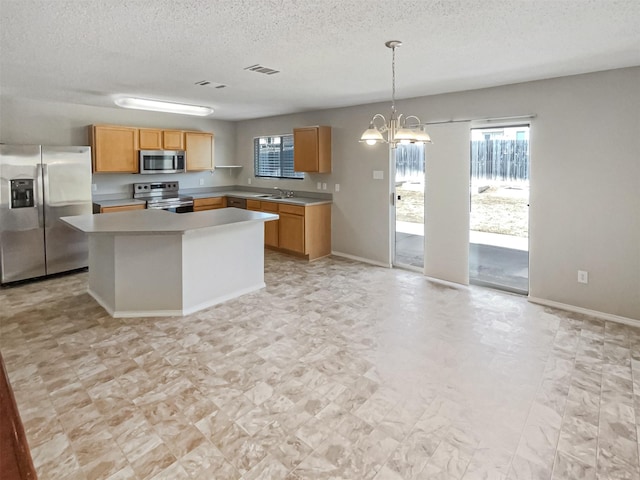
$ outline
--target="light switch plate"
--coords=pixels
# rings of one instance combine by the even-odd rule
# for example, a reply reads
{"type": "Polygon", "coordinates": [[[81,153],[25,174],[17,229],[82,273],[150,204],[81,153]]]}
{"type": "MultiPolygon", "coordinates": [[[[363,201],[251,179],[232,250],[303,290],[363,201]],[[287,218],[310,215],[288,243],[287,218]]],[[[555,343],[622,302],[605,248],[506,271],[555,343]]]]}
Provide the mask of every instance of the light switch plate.
{"type": "Polygon", "coordinates": [[[339,192],[340,190],[340,184],[335,184],[335,192],[339,192]]]}
{"type": "Polygon", "coordinates": [[[384,172],[379,170],[374,170],[373,173],[373,179],[381,180],[384,179],[384,172]]]}

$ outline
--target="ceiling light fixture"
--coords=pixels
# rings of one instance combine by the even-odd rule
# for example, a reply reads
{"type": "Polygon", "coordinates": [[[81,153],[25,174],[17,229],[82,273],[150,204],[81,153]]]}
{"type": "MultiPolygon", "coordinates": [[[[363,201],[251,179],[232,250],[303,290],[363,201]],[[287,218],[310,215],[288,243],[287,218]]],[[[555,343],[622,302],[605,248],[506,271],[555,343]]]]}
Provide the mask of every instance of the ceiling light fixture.
{"type": "Polygon", "coordinates": [[[362,135],[360,141],[372,145],[379,143],[389,143],[393,149],[399,143],[403,144],[414,143],[431,143],[430,137],[425,130],[425,126],[418,117],[413,115],[405,116],[396,113],[395,100],[395,49],[403,44],[397,40],[392,40],[385,43],[387,47],[392,49],[392,101],[391,114],[388,122],[382,114],[375,114],[372,118],[368,128],[362,135]],[[382,125],[376,125],[376,120],[381,120],[382,125]],[[382,135],[386,133],[386,138],[382,135]]]}
{"type": "Polygon", "coordinates": [[[188,115],[203,116],[210,115],[214,110],[209,107],[190,105],[146,99],[131,97],[121,97],[114,100],[117,105],[124,108],[136,109],[188,115]]]}

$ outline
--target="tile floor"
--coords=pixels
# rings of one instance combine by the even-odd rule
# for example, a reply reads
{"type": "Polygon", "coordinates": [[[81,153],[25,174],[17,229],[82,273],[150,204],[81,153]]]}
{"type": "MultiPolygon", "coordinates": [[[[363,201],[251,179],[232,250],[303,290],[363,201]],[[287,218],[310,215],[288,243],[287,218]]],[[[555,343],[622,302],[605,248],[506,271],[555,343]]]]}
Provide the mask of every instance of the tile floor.
{"type": "Polygon", "coordinates": [[[640,479],[638,431],[640,423],[640,330],[531,304],[524,298],[477,287],[457,289],[434,283],[414,272],[385,269],[336,258],[307,263],[271,252],[266,257],[266,289],[184,318],[111,319],[86,293],[86,272],[0,290],[0,343],[40,479],[290,479],[465,479],[640,479]]]}

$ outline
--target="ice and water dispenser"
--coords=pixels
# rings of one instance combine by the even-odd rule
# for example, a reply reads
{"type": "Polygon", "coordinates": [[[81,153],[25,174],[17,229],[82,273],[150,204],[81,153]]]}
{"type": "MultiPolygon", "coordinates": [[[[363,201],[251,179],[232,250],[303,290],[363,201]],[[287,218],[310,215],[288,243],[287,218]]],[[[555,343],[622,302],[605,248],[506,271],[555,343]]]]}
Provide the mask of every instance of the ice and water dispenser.
{"type": "Polygon", "coordinates": [[[10,180],[11,198],[11,208],[23,208],[34,207],[34,179],[19,179],[17,180],[10,180]]]}

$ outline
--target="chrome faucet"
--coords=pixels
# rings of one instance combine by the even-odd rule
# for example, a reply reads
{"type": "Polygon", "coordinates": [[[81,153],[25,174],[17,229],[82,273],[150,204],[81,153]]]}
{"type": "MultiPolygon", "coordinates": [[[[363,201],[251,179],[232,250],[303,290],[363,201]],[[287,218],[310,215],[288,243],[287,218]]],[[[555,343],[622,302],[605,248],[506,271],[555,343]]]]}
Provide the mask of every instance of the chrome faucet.
{"type": "Polygon", "coordinates": [[[273,188],[278,191],[280,196],[283,198],[290,198],[294,197],[295,193],[294,191],[288,191],[275,187],[273,188]]]}

